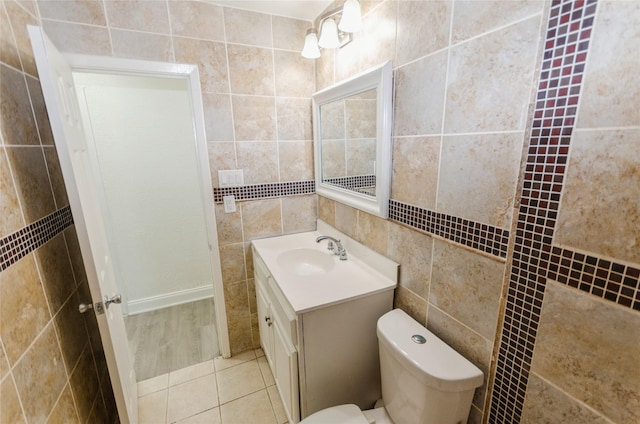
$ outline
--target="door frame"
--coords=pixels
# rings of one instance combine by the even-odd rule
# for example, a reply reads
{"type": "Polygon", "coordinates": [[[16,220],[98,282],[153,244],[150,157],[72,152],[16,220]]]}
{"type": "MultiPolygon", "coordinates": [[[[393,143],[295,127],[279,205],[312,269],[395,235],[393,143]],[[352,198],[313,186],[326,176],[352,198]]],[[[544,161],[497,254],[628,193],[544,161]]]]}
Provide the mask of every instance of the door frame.
{"type": "Polygon", "coordinates": [[[221,355],[225,358],[231,357],[231,353],[225,302],[215,215],[213,192],[211,180],[200,79],[197,65],[187,64],[180,64],[101,56],[62,53],[74,72],[84,72],[171,78],[183,78],[187,80],[191,103],[194,127],[195,141],[200,179],[200,184],[205,212],[205,222],[213,277],[214,307],[218,341],[221,355]]]}

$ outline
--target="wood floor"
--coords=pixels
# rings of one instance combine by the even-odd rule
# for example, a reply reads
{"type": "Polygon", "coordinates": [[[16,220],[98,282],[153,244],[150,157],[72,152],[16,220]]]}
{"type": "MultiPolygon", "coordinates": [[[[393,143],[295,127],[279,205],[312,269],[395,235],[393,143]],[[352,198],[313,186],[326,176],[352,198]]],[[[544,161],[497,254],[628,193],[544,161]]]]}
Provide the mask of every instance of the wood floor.
{"type": "Polygon", "coordinates": [[[219,355],[219,349],[216,329],[213,299],[207,299],[135,315],[125,317],[125,322],[130,350],[134,359],[134,365],[137,381],[141,381],[213,359],[219,355]]]}

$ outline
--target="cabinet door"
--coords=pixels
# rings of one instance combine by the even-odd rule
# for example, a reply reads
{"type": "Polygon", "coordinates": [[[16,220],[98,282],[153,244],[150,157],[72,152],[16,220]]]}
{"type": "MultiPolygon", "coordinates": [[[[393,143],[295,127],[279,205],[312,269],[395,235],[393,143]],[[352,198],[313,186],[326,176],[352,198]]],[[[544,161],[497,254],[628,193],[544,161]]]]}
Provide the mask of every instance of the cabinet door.
{"type": "Polygon", "coordinates": [[[266,296],[260,285],[256,284],[257,309],[260,337],[261,343],[266,357],[269,363],[272,367],[274,366],[273,357],[273,336],[271,316],[270,306],[266,296]]]}
{"type": "Polygon", "coordinates": [[[285,334],[277,323],[273,326],[274,330],[273,346],[274,360],[273,368],[275,368],[274,377],[290,423],[299,423],[299,402],[298,379],[298,363],[297,352],[289,339],[283,334],[285,334]]]}

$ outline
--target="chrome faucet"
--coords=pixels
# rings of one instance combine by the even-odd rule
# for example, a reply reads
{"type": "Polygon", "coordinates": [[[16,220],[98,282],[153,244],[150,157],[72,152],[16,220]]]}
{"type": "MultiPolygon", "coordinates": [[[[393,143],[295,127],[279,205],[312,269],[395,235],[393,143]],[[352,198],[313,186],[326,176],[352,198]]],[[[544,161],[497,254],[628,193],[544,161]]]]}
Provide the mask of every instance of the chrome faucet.
{"type": "Polygon", "coordinates": [[[347,261],[347,253],[340,241],[330,236],[319,236],[316,240],[317,243],[319,243],[323,240],[327,239],[329,240],[327,249],[334,252],[334,254],[340,256],[340,260],[347,261]],[[336,246],[334,248],[334,242],[336,246]]]}

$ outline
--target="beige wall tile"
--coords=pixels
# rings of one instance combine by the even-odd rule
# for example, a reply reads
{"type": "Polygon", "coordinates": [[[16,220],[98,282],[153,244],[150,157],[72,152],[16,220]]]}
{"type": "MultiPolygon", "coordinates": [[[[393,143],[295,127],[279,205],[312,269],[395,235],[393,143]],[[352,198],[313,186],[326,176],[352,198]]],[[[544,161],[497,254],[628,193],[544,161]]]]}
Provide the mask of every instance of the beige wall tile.
{"type": "Polygon", "coordinates": [[[43,149],[45,156],[46,163],[53,191],[55,201],[57,209],[67,206],[69,202],[57,153],[55,147],[45,147],[43,149]]]}
{"type": "Polygon", "coordinates": [[[558,423],[575,424],[591,423],[596,424],[606,424],[611,422],[595,412],[582,403],[577,401],[573,398],[547,382],[534,373],[531,373],[528,380],[527,391],[523,408],[521,424],[554,424],[558,423]]]}
{"type": "Polygon", "coordinates": [[[403,286],[397,286],[394,298],[394,308],[398,308],[403,310],[415,320],[419,322],[422,326],[426,324],[427,301],[422,297],[413,292],[409,289],[403,286]]]}
{"type": "Polygon", "coordinates": [[[75,398],[80,418],[83,422],[87,422],[90,416],[92,407],[97,396],[100,396],[99,389],[99,381],[94,362],[91,353],[90,347],[88,344],[82,354],[75,369],[70,377],[70,382],[74,398],[75,398]]]}
{"type": "Polygon", "coordinates": [[[301,52],[304,44],[304,38],[306,35],[306,30],[312,27],[312,23],[306,21],[284,17],[276,16],[272,16],[272,25],[273,47],[277,49],[293,50],[294,51],[301,52]]]}
{"type": "Polygon", "coordinates": [[[7,360],[4,349],[1,339],[0,340],[0,380],[4,379],[5,375],[10,371],[10,367],[7,361],[7,360]]]}
{"type": "Polygon", "coordinates": [[[70,263],[65,241],[63,234],[59,234],[35,251],[35,255],[45,291],[52,314],[55,315],[76,288],[76,284],[72,268],[70,263]]]}
{"type": "Polygon", "coordinates": [[[202,86],[202,90],[208,92],[225,93],[229,92],[226,51],[224,43],[215,42],[211,41],[197,40],[174,36],[173,39],[176,62],[180,63],[197,64],[199,68],[200,81],[202,86]]]}
{"type": "Polygon", "coordinates": [[[386,254],[389,258],[400,264],[399,275],[399,284],[409,289],[414,293],[425,299],[427,298],[430,283],[433,243],[433,239],[427,235],[395,223],[389,222],[389,233],[388,246],[386,254]]]}
{"type": "Polygon", "coordinates": [[[321,122],[320,123],[320,128],[323,140],[342,140],[346,138],[345,125],[345,103],[341,99],[340,101],[336,101],[323,105],[320,109],[321,122]]]}
{"type": "Polygon", "coordinates": [[[476,407],[482,410],[484,406],[491,363],[491,358],[493,346],[493,339],[487,339],[461,323],[442,311],[432,304],[429,304],[427,326],[428,329],[481,370],[484,375],[484,381],[482,386],[476,389],[473,402],[476,407]]]}
{"type": "Polygon", "coordinates": [[[106,26],[106,21],[104,7],[104,2],[101,0],[38,0],[38,7],[41,18],[59,20],[87,24],[106,26]]]}
{"type": "Polygon", "coordinates": [[[218,170],[226,170],[237,169],[235,142],[207,142],[208,149],[209,161],[211,172],[211,179],[213,187],[219,187],[218,176],[218,170]]]}
{"type": "Polygon", "coordinates": [[[296,141],[290,142],[278,143],[280,175],[280,181],[314,180],[313,143],[310,141],[296,141]]]}
{"type": "Polygon", "coordinates": [[[315,70],[316,90],[321,90],[335,84],[334,72],[335,58],[335,50],[321,50],[321,57],[315,60],[315,70]]]}
{"type": "Polygon", "coordinates": [[[640,315],[629,309],[618,306],[549,280],[546,286],[545,296],[535,346],[531,370],[561,389],[571,396],[585,403],[615,422],[636,422],[640,420],[640,375],[637,371],[638,361],[637,353],[640,349],[640,315]]]}
{"type": "Polygon", "coordinates": [[[227,44],[231,93],[235,94],[274,95],[273,51],[270,49],[250,46],[227,44]]]}
{"type": "Polygon", "coordinates": [[[540,15],[490,34],[452,48],[448,73],[446,110],[445,115],[445,132],[481,132],[511,130],[523,130],[527,122],[527,116],[530,100],[532,79],[535,66],[540,28],[540,15]]]}
{"type": "Polygon", "coordinates": [[[421,1],[399,1],[398,6],[398,21],[395,66],[399,66],[448,46],[452,11],[452,1],[425,2],[421,1]],[[425,25],[426,21],[430,25],[425,25]]]}
{"type": "Polygon", "coordinates": [[[394,59],[396,46],[397,6],[395,2],[391,1],[386,1],[377,8],[363,18],[363,28],[361,32],[354,35],[358,38],[357,46],[359,54],[358,71],[365,71],[372,67],[394,59]]]}
{"type": "Polygon", "coordinates": [[[481,1],[457,0],[453,15],[452,43],[456,43],[512,23],[537,13],[541,13],[544,3],[536,0],[523,0],[506,2],[499,0],[481,1]]]}
{"type": "Polygon", "coordinates": [[[344,101],[345,107],[344,111],[346,123],[346,132],[348,138],[376,138],[376,111],[376,99],[348,99],[344,101]]]}
{"type": "Polygon", "coordinates": [[[393,199],[428,209],[435,210],[439,168],[441,136],[435,136],[430,137],[411,137],[393,138],[393,169],[391,195],[393,199]]]}
{"type": "Polygon", "coordinates": [[[640,136],[640,130],[575,131],[570,151],[570,157],[554,242],[567,245],[607,256],[640,263],[640,235],[637,230],[640,226],[640,198],[637,191],[640,186],[640,152],[637,147],[640,136]]]}
{"type": "Polygon", "coordinates": [[[472,404],[467,422],[467,424],[480,424],[482,423],[483,415],[482,411],[481,411],[472,404]]]}
{"type": "Polygon", "coordinates": [[[37,76],[35,61],[27,29],[27,25],[38,25],[38,20],[15,2],[5,2],[5,7],[8,14],[15,41],[22,65],[23,71],[32,76],[37,76]]]}
{"type": "Polygon", "coordinates": [[[54,405],[66,383],[67,379],[65,368],[61,365],[63,361],[53,327],[53,325],[48,325],[32,346],[15,366],[13,372],[17,388],[25,413],[28,422],[43,422],[52,410],[54,405]]]}
{"type": "Polygon", "coordinates": [[[241,210],[243,222],[244,239],[248,241],[255,239],[278,235],[282,234],[281,208],[280,199],[270,199],[266,200],[252,201],[241,203],[241,210]]]}
{"type": "Polygon", "coordinates": [[[244,180],[245,184],[255,184],[273,182],[278,181],[278,143],[274,142],[237,142],[236,146],[238,162],[238,168],[244,170],[244,180]]]}
{"type": "Polygon", "coordinates": [[[228,94],[206,93],[202,92],[207,141],[234,141],[232,110],[231,109],[231,98],[228,94]]]}
{"type": "Polygon", "coordinates": [[[23,414],[18,395],[17,390],[14,383],[13,378],[9,377],[4,380],[0,385],[0,411],[2,411],[1,416],[3,422],[12,423],[27,423],[23,414]]]}
{"type": "Polygon", "coordinates": [[[5,9],[3,6],[5,2],[0,5],[0,62],[19,70],[22,70],[20,59],[10,21],[5,9]]]}
{"type": "Polygon", "coordinates": [[[37,10],[36,0],[16,0],[17,2],[31,14],[35,17],[36,17],[38,13],[37,10]]]}
{"type": "Polygon", "coordinates": [[[456,136],[443,136],[439,173],[437,201],[436,211],[504,228],[510,228],[519,171],[514,165],[518,163],[522,154],[523,132],[504,134],[491,134],[456,136]]]}
{"type": "Polygon", "coordinates": [[[389,221],[362,211],[358,211],[358,215],[356,227],[356,234],[355,239],[357,240],[381,254],[386,254],[387,250],[389,233],[389,221]]]}
{"type": "Polygon", "coordinates": [[[448,242],[438,240],[434,240],[434,249],[429,302],[480,334],[489,340],[494,340],[496,330],[505,264],[498,261],[472,252],[448,242]]]}
{"type": "Polygon", "coordinates": [[[72,266],[77,286],[78,285],[83,282],[87,282],[86,274],[77,235],[74,224],[65,229],[64,235],[72,266]]]}
{"type": "Polygon", "coordinates": [[[250,11],[224,7],[224,14],[225,26],[227,41],[229,43],[234,43],[264,47],[273,47],[271,28],[271,16],[266,14],[250,11]]]}
{"type": "Polygon", "coordinates": [[[222,7],[217,5],[206,2],[198,1],[181,1],[168,1],[169,7],[172,34],[180,36],[193,37],[201,39],[220,41],[224,41],[224,24],[222,7]]]}
{"type": "Polygon", "coordinates": [[[112,50],[108,29],[105,27],[91,26],[87,25],[53,21],[43,19],[42,25],[47,35],[58,49],[63,52],[97,55],[111,56],[112,50]]]}
{"type": "Polygon", "coordinates": [[[276,97],[276,104],[278,131],[278,140],[312,140],[311,100],[309,99],[287,98],[276,97]]]}
{"type": "Polygon", "coordinates": [[[576,128],[609,127],[640,125],[640,109],[637,105],[640,94],[640,81],[637,76],[640,63],[637,56],[637,46],[640,39],[640,4],[636,2],[604,1],[598,4],[597,16],[589,49],[583,87],[580,99],[580,109],[577,120],[576,128]]]}
{"type": "Polygon", "coordinates": [[[315,91],[315,84],[313,76],[314,73],[313,62],[301,56],[300,52],[293,52],[278,50],[274,50],[275,85],[276,95],[286,97],[310,97],[315,91]]]}
{"type": "Polygon", "coordinates": [[[234,118],[234,124],[236,141],[261,140],[275,140],[276,134],[275,123],[276,125],[275,104],[274,97],[239,96],[235,95],[232,98],[232,106],[234,118]]]}
{"type": "Polygon", "coordinates": [[[16,189],[22,206],[25,219],[28,223],[34,222],[54,212],[56,208],[46,167],[42,149],[41,147],[7,147],[7,152],[16,185],[16,189]]]}
{"type": "Polygon", "coordinates": [[[51,317],[46,301],[44,292],[37,271],[33,255],[28,255],[4,271],[0,275],[0,317],[3,324],[0,328],[0,332],[9,363],[13,366],[49,321],[51,317]]]}
{"type": "MultiPolygon", "coordinates": [[[[74,403],[69,385],[67,385],[55,406],[47,422],[51,424],[81,424],[74,403]]],[[[106,414],[102,416],[106,418],[106,414]]]]}
{"type": "Polygon", "coordinates": [[[336,203],[335,201],[322,196],[318,195],[318,218],[322,220],[326,223],[332,226],[336,227],[335,221],[336,211],[336,203]]]}
{"type": "Polygon", "coordinates": [[[307,195],[305,196],[291,196],[282,198],[282,209],[283,233],[294,233],[308,231],[313,231],[316,229],[317,209],[316,195],[307,195]]]}
{"type": "Polygon", "coordinates": [[[88,337],[84,319],[79,319],[78,305],[82,303],[76,291],[55,316],[54,320],[59,338],[61,350],[68,370],[74,369],[83,350],[89,340],[88,337]]]}
{"type": "Polygon", "coordinates": [[[232,244],[219,247],[223,283],[226,284],[240,282],[242,281],[245,285],[245,292],[246,290],[246,282],[247,276],[246,272],[244,251],[242,243],[232,244]]]}
{"type": "Polygon", "coordinates": [[[4,147],[0,147],[0,193],[3,193],[0,197],[0,234],[4,236],[10,234],[24,226],[24,223],[19,203],[12,176],[8,164],[6,153],[4,147]]]}
{"type": "Polygon", "coordinates": [[[354,176],[355,175],[375,175],[376,157],[376,142],[375,137],[371,139],[352,139],[346,141],[346,175],[354,176]]]}
{"type": "MultiPolygon", "coordinates": [[[[244,243],[245,261],[247,272],[247,279],[254,279],[254,273],[253,254],[252,250],[251,241],[247,241],[244,243]]],[[[248,285],[254,283],[248,282],[248,285]]]]}
{"type": "Polygon", "coordinates": [[[105,3],[110,27],[129,29],[155,33],[170,34],[170,26],[166,1],[127,0],[127,1],[105,1],[105,3]]]}
{"type": "Polygon", "coordinates": [[[2,138],[5,145],[39,145],[40,143],[34,116],[31,109],[27,88],[23,74],[4,65],[0,65],[0,87],[2,94],[0,98],[0,113],[2,138]]]}
{"type": "Polygon", "coordinates": [[[321,176],[323,181],[329,178],[342,177],[347,175],[346,162],[346,140],[322,140],[322,163],[321,176]]]}
{"type": "Polygon", "coordinates": [[[249,313],[238,316],[228,313],[228,322],[229,336],[232,355],[243,352],[253,347],[252,330],[252,325],[249,313]]]}
{"type": "Polygon", "coordinates": [[[418,61],[397,69],[395,75],[395,98],[397,99],[394,103],[394,136],[440,134],[442,126],[442,118],[444,103],[445,84],[447,60],[447,52],[441,52],[426,57],[418,61]],[[429,74],[429,78],[424,77],[429,74]]]}
{"type": "Polygon", "coordinates": [[[46,107],[41,87],[39,81],[34,78],[27,76],[26,78],[27,86],[36,119],[38,133],[40,137],[41,144],[53,146],[54,142],[46,107]]]}
{"type": "Polygon", "coordinates": [[[243,241],[242,234],[242,223],[239,209],[233,213],[225,213],[223,204],[215,204],[215,215],[216,219],[218,240],[219,246],[223,246],[234,243],[238,243],[243,241]]]}
{"type": "Polygon", "coordinates": [[[129,31],[112,29],[110,32],[113,45],[114,56],[129,58],[160,61],[167,62],[174,62],[174,56],[171,36],[166,35],[150,34],[133,31],[129,31]]]}
{"type": "Polygon", "coordinates": [[[338,202],[335,202],[335,227],[340,231],[353,238],[356,238],[356,234],[358,215],[358,211],[354,208],[338,202]]]}

